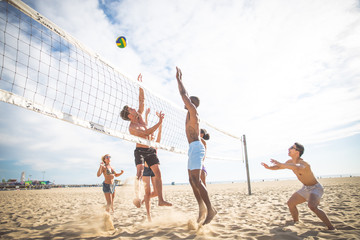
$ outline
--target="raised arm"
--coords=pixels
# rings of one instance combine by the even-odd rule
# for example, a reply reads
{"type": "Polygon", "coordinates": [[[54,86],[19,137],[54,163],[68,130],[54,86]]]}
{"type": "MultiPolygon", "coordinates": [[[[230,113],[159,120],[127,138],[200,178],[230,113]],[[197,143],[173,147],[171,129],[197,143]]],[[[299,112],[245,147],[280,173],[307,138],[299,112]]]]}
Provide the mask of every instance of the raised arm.
{"type": "MultiPolygon", "coordinates": [[[[140,88],[139,86],[139,106],[138,113],[141,114],[143,113],[144,109],[144,91],[141,86],[140,88]]],[[[141,72],[138,77],[138,81],[141,82],[142,82],[142,77],[141,72]]]]}
{"type": "Polygon", "coordinates": [[[160,111],[159,118],[159,122],[150,128],[146,129],[142,129],[138,127],[133,127],[135,128],[130,127],[129,130],[129,132],[133,135],[144,138],[146,138],[151,134],[157,130],[162,123],[164,116],[165,115],[161,112],[160,111]]]}
{"type": "MultiPolygon", "coordinates": [[[[158,129],[158,132],[156,142],[160,143],[161,139],[162,131],[162,124],[161,124],[158,129]]],[[[156,114],[160,119],[160,113],[158,112],[156,112],[156,114]]]]}
{"type": "Polygon", "coordinates": [[[122,169],[120,173],[116,173],[114,169],[114,173],[115,177],[118,177],[124,173],[124,171],[122,169]]]}
{"type": "Polygon", "coordinates": [[[148,116],[150,112],[150,108],[147,108],[147,109],[145,113],[145,123],[147,127],[148,124],[148,116]]]}
{"type": "Polygon", "coordinates": [[[104,165],[102,164],[104,163],[100,163],[99,169],[98,169],[97,173],[97,177],[100,177],[103,172],[104,165]]]}
{"type": "Polygon", "coordinates": [[[159,122],[152,127],[147,130],[151,133],[148,134],[151,134],[155,132],[162,124],[164,117],[164,113],[160,112],[160,113],[156,115],[159,117],[159,122]]]}
{"type": "Polygon", "coordinates": [[[182,79],[182,74],[181,70],[177,67],[176,68],[177,72],[176,75],[179,91],[185,105],[187,109],[190,113],[196,113],[196,108],[192,103],[188,94],[183,84],[182,79]]]}
{"type": "Polygon", "coordinates": [[[265,163],[263,162],[260,164],[266,168],[266,169],[273,170],[279,170],[280,168],[280,167],[275,165],[273,166],[269,166],[265,163]]]}

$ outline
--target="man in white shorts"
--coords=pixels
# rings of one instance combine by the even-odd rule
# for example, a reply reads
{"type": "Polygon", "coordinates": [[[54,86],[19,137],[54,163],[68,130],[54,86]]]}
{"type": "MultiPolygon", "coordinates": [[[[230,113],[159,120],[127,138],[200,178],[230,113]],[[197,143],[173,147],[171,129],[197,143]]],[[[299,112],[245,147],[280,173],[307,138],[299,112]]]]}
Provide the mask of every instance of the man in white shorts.
{"type": "Polygon", "coordinates": [[[307,201],[309,201],[311,194],[314,194],[318,198],[319,202],[324,192],[322,185],[319,183],[314,184],[316,185],[309,186],[303,185],[303,187],[299,190],[296,192],[300,195],[307,201]]]}
{"type": "Polygon", "coordinates": [[[291,214],[295,223],[299,221],[299,214],[296,205],[300,204],[306,201],[308,202],[308,207],[322,220],[329,230],[333,230],[335,229],[325,213],[320,209],[318,207],[321,198],[323,194],[323,188],[321,184],[317,181],[308,163],[304,161],[301,157],[304,151],[304,146],[298,143],[296,143],[288,149],[288,155],[292,158],[284,163],[281,163],[271,158],[271,163],[275,165],[269,167],[266,163],[261,163],[266,169],[275,170],[284,169],[288,169],[292,170],[297,177],[304,185],[301,189],[294,193],[288,201],[287,203],[291,214]]]}

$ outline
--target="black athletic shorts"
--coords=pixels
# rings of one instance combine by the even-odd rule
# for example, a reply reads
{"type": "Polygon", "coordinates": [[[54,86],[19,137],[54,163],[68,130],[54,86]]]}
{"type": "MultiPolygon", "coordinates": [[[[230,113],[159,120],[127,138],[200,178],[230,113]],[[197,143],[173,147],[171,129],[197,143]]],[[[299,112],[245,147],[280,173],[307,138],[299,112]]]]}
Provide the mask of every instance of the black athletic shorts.
{"type": "Polygon", "coordinates": [[[135,165],[147,163],[149,167],[150,167],[155,164],[159,164],[159,160],[156,153],[156,149],[152,148],[153,147],[147,148],[143,148],[137,147],[134,151],[135,161],[135,165]]]}

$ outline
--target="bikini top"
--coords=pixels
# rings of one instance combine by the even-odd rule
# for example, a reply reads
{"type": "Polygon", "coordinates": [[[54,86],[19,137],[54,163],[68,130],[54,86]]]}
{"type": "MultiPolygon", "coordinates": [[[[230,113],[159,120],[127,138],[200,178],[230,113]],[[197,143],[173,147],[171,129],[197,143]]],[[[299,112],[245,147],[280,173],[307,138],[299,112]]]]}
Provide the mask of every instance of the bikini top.
{"type": "Polygon", "coordinates": [[[114,173],[114,170],[112,168],[110,169],[106,167],[106,174],[109,175],[114,173]]]}

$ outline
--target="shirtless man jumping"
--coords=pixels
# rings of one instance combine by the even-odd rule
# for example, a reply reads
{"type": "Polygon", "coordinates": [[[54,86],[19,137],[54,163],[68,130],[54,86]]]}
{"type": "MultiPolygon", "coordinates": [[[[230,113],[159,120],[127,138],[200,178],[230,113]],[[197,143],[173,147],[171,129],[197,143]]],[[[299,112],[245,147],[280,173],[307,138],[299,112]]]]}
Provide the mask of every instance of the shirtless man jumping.
{"type": "MultiPolygon", "coordinates": [[[[139,197],[139,186],[142,176],[144,168],[144,163],[145,161],[155,175],[154,179],[155,185],[154,189],[156,189],[158,198],[158,206],[172,206],[172,203],[167,202],[163,199],[162,188],[162,182],[161,173],[159,165],[160,164],[155,149],[146,145],[141,144],[137,143],[136,148],[134,152],[135,159],[135,163],[137,170],[136,178],[135,183],[135,191],[136,197],[133,202],[138,208],[141,206],[141,201],[139,197]]],[[[159,122],[150,128],[147,127],[147,125],[143,119],[142,114],[144,111],[144,93],[143,89],[139,86],[139,107],[137,111],[134,109],[126,105],[123,108],[120,114],[123,120],[131,121],[129,127],[129,131],[132,135],[146,139],[151,139],[151,135],[157,130],[162,123],[164,115],[161,111],[159,114],[159,122]]],[[[142,82],[142,76],[143,75],[139,74],[138,79],[139,82],[142,82]]]]}
{"type": "Polygon", "coordinates": [[[205,154],[205,148],[200,139],[199,116],[198,118],[197,108],[200,102],[198,97],[193,96],[189,97],[187,91],[186,91],[182,82],[182,73],[180,69],[176,67],[177,71],[176,77],[177,79],[179,91],[185,105],[185,109],[188,110],[186,118],[186,134],[189,144],[188,157],[188,167],[189,181],[196,199],[198,203],[199,207],[199,216],[197,221],[198,223],[204,219],[203,225],[210,223],[211,221],[217,213],[215,209],[212,205],[209,198],[206,186],[202,182],[200,178],[203,161],[205,154]]]}
{"type": "Polygon", "coordinates": [[[335,229],[325,213],[320,209],[318,207],[321,198],[323,194],[323,188],[321,184],[317,181],[310,167],[310,165],[301,158],[300,158],[304,151],[304,146],[296,142],[294,145],[289,148],[288,155],[292,158],[284,163],[281,163],[271,158],[271,163],[275,165],[269,167],[266,163],[261,163],[266,169],[275,170],[284,169],[288,169],[292,170],[297,177],[299,181],[304,184],[302,188],[293,194],[287,203],[291,214],[295,223],[299,221],[299,214],[296,205],[300,204],[306,201],[308,202],[308,207],[322,220],[329,230],[333,230],[335,229]]]}

